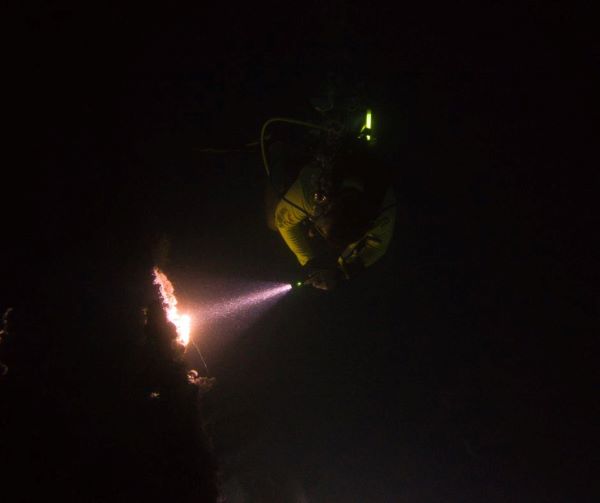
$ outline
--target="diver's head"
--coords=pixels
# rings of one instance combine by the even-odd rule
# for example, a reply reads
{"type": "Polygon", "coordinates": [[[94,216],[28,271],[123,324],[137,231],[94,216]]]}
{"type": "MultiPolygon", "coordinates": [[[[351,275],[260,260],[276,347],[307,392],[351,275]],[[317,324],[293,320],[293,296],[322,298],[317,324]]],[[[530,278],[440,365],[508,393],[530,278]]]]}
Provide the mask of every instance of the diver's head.
{"type": "Polygon", "coordinates": [[[367,231],[368,231],[371,219],[371,213],[361,192],[354,189],[346,189],[331,198],[327,206],[327,210],[313,219],[314,229],[330,244],[336,248],[342,250],[350,244],[360,240],[367,231]]]}

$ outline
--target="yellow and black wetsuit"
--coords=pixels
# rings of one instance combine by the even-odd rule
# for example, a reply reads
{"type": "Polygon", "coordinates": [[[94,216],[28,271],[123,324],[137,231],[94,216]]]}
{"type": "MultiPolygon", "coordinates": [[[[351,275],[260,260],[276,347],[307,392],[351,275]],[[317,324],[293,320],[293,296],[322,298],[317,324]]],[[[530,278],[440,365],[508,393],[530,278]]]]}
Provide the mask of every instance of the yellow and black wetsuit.
{"type": "MultiPolygon", "coordinates": [[[[288,190],[284,197],[278,204],[275,211],[275,224],[287,245],[296,256],[301,265],[305,265],[309,260],[314,259],[316,254],[304,230],[302,222],[316,215],[316,204],[314,200],[314,180],[318,175],[321,168],[314,164],[309,164],[302,169],[297,179],[288,190]]],[[[364,267],[369,267],[383,256],[387,250],[393,234],[396,214],[395,204],[396,200],[393,190],[390,186],[387,190],[379,208],[379,213],[375,218],[370,229],[357,241],[351,244],[343,251],[338,259],[338,265],[343,274],[348,278],[353,270],[364,267]]]]}

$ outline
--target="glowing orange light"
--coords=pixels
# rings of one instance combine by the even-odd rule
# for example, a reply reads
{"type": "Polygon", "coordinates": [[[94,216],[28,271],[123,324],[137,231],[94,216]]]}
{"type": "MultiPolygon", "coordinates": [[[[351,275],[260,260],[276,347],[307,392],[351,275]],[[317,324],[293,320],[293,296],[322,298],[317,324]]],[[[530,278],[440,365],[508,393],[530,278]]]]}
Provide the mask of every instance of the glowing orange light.
{"type": "Polygon", "coordinates": [[[153,271],[154,277],[154,284],[159,286],[160,293],[165,311],[168,320],[175,325],[178,337],[176,341],[185,346],[189,343],[191,327],[191,316],[184,314],[180,314],[177,307],[177,300],[174,293],[174,287],[165,274],[156,266],[153,271]]]}

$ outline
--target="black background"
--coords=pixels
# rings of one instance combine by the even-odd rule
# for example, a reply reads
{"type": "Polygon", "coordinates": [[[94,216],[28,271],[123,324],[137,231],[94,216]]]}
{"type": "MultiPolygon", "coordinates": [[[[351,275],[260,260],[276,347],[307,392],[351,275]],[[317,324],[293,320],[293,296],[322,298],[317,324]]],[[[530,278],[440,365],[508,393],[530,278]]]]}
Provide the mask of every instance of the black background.
{"type": "Polygon", "coordinates": [[[598,165],[593,147],[598,46],[591,12],[570,10],[554,3],[475,7],[462,3],[442,8],[386,7],[337,1],[287,5],[203,6],[188,12],[173,7],[128,9],[39,6],[7,16],[5,75],[5,155],[2,179],[2,244],[0,308],[13,307],[18,329],[2,349],[11,372],[2,380],[3,471],[12,500],[122,501],[164,499],[168,493],[201,502],[208,477],[184,423],[162,421],[135,404],[129,384],[141,330],[141,308],[153,298],[150,272],[161,240],[169,240],[170,254],[164,266],[185,303],[202,303],[194,294],[202,284],[234,293],[236,283],[286,282],[298,274],[293,255],[263,221],[263,171],[258,154],[207,155],[200,148],[236,146],[256,139],[263,121],[277,115],[317,120],[308,101],[330,70],[365,81],[374,110],[381,154],[395,166],[395,185],[400,202],[394,241],[385,258],[362,277],[331,294],[305,290],[287,296],[249,325],[232,319],[198,336],[218,384],[210,397],[212,450],[231,501],[341,501],[345,502],[448,501],[594,501],[594,427],[598,414],[596,356],[600,304],[597,229],[598,165]],[[162,458],[162,469],[143,461],[162,458]]]}

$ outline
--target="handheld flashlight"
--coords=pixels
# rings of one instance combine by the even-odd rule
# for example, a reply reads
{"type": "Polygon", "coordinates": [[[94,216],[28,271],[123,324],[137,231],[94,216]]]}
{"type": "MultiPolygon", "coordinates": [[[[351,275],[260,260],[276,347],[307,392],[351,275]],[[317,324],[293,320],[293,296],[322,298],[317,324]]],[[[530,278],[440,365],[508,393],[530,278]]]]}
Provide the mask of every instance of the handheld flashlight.
{"type": "Polygon", "coordinates": [[[305,282],[301,280],[297,280],[299,281],[295,281],[290,284],[293,290],[294,289],[298,289],[304,286],[305,286],[305,282]]]}

